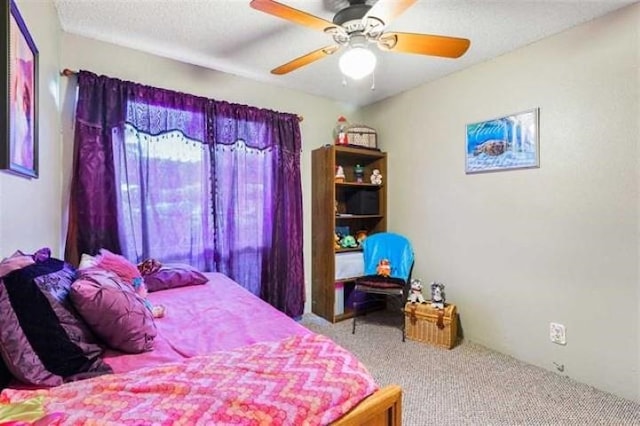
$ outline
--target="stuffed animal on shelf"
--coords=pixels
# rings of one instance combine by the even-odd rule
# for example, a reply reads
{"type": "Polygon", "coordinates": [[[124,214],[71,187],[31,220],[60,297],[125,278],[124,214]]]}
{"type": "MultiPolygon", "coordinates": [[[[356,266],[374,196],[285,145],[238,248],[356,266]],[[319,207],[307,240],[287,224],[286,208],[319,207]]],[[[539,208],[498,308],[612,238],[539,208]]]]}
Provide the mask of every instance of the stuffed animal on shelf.
{"type": "Polygon", "coordinates": [[[383,178],[381,173],[379,169],[374,169],[370,178],[372,184],[378,185],[382,185],[382,180],[383,178]]]}
{"type": "Polygon", "coordinates": [[[339,235],[334,233],[334,250],[337,250],[341,248],[340,241],[340,237],[338,236],[339,235]]]}
{"type": "Polygon", "coordinates": [[[355,237],[357,242],[360,247],[366,238],[368,234],[369,233],[365,230],[359,230],[358,232],[357,230],[355,237]]]}
{"type": "Polygon", "coordinates": [[[376,271],[378,275],[385,277],[389,277],[391,272],[391,267],[390,263],[388,259],[381,259],[378,264],[377,267],[376,271]]]}
{"type": "Polygon", "coordinates": [[[357,242],[354,236],[350,235],[345,235],[340,242],[341,247],[344,248],[357,248],[358,246],[357,242]]]}
{"type": "Polygon", "coordinates": [[[445,285],[441,283],[434,282],[431,283],[431,306],[438,309],[444,309],[446,297],[445,296],[445,290],[444,292],[445,285]]]}
{"type": "Polygon", "coordinates": [[[422,293],[423,286],[421,280],[417,279],[412,279],[410,285],[410,291],[409,295],[408,302],[413,303],[419,303],[423,304],[426,303],[422,293]]]}

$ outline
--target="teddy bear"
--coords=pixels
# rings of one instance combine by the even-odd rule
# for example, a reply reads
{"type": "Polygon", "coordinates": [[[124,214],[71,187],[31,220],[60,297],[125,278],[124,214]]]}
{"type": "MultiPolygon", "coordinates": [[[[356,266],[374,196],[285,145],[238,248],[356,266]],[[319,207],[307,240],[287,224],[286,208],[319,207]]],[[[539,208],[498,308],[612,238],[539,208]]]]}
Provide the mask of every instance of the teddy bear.
{"type": "Polygon", "coordinates": [[[422,288],[423,288],[421,280],[417,279],[412,279],[410,283],[410,291],[408,299],[408,302],[413,303],[419,303],[423,304],[426,303],[422,293],[422,288]]]}
{"type": "Polygon", "coordinates": [[[370,178],[371,183],[377,185],[382,185],[382,175],[379,169],[374,169],[370,178]]]}
{"type": "Polygon", "coordinates": [[[378,275],[385,277],[389,277],[391,272],[391,267],[390,263],[388,259],[381,259],[378,264],[377,267],[376,271],[378,275]]]}
{"type": "Polygon", "coordinates": [[[445,303],[445,293],[444,291],[445,285],[441,283],[434,282],[431,283],[431,306],[438,309],[444,309],[445,303]]]}

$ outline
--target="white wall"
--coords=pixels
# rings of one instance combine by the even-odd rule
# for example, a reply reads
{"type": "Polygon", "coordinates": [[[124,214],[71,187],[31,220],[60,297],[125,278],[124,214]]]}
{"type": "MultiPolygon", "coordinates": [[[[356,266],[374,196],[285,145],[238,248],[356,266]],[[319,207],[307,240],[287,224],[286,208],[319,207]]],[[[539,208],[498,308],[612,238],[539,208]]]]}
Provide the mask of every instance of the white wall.
{"type": "Polygon", "coordinates": [[[58,99],[59,66],[61,29],[53,3],[33,0],[17,0],[17,6],[39,51],[39,123],[39,179],[28,179],[2,171],[0,175],[0,258],[6,257],[18,249],[32,251],[44,246],[51,247],[55,255],[60,255],[61,188],[60,183],[62,174],[60,136],[60,117],[58,99]]]}
{"type": "MultiPolygon", "coordinates": [[[[322,98],[274,86],[144,53],[127,48],[65,33],[62,46],[62,67],[75,70],[84,69],[96,73],[144,84],[227,101],[301,115],[305,118],[301,124],[303,151],[301,162],[303,192],[305,277],[307,294],[306,312],[310,311],[311,295],[311,150],[331,142],[333,127],[339,114],[350,114],[348,107],[322,98]]],[[[62,90],[64,101],[62,124],[63,132],[63,193],[68,195],[70,185],[73,145],[72,121],[75,97],[75,76],[63,83],[62,90]]]]}
{"type": "Polygon", "coordinates": [[[639,209],[638,154],[640,109],[639,45],[640,5],[636,5],[364,109],[366,120],[379,129],[382,147],[389,152],[389,228],[410,235],[416,250],[414,277],[445,282],[448,300],[458,305],[465,338],[554,371],[554,362],[565,366],[562,374],[630,399],[639,400],[639,294],[638,251],[639,209]],[[540,107],[540,169],[465,175],[465,124],[540,107]],[[549,323],[554,320],[567,326],[567,346],[559,346],[549,342],[549,323]]]}

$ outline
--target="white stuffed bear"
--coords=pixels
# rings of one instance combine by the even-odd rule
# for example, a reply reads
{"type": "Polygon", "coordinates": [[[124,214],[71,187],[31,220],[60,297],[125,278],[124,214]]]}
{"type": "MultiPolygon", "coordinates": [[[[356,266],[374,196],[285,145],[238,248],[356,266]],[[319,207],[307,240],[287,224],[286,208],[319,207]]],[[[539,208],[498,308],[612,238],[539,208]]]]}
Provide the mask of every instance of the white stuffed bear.
{"type": "Polygon", "coordinates": [[[439,309],[444,309],[445,303],[445,293],[444,291],[445,285],[441,283],[434,282],[431,283],[431,303],[432,307],[439,309]]]}
{"type": "Polygon", "coordinates": [[[422,285],[421,280],[417,279],[411,279],[410,293],[408,299],[409,303],[426,303],[422,293],[422,285]]]}
{"type": "Polygon", "coordinates": [[[382,185],[382,175],[379,169],[374,169],[370,178],[371,183],[377,185],[382,185]]]}

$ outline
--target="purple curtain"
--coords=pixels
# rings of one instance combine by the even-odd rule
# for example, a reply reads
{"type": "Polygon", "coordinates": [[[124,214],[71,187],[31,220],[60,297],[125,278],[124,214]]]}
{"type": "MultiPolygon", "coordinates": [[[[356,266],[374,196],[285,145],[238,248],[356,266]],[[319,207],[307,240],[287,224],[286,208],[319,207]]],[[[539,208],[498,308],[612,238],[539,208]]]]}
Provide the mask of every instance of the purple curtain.
{"type": "Polygon", "coordinates": [[[81,253],[95,254],[101,247],[116,252],[121,252],[118,237],[117,211],[115,207],[117,200],[113,156],[113,140],[118,138],[124,125],[127,101],[127,85],[116,79],[101,77],[83,70],[77,75],[79,89],[76,111],[74,145],[74,165],[71,189],[68,231],[65,248],[65,258],[72,263],[78,265],[81,253]]]}
{"type": "Polygon", "coordinates": [[[228,275],[271,304],[293,318],[303,314],[305,293],[304,289],[301,174],[300,169],[301,135],[297,116],[240,105],[216,101],[210,114],[213,150],[213,165],[215,186],[214,207],[216,222],[216,262],[220,271],[228,275]],[[260,269],[245,268],[249,264],[261,265],[260,269]]]}
{"type": "Polygon", "coordinates": [[[213,220],[211,202],[210,155],[208,146],[204,144],[207,132],[206,119],[207,99],[166,90],[139,85],[132,85],[127,106],[125,135],[114,148],[117,193],[121,198],[118,203],[119,209],[119,235],[123,255],[138,262],[152,257],[167,263],[187,263],[204,271],[214,270],[213,251],[213,220]]]}
{"type": "Polygon", "coordinates": [[[300,316],[303,312],[305,292],[303,266],[301,173],[300,168],[301,135],[297,116],[240,105],[217,101],[103,77],[82,70],[78,75],[79,95],[76,119],[75,160],[66,258],[77,264],[80,253],[93,253],[104,247],[137,262],[151,256],[165,262],[187,262],[203,270],[214,270],[224,273],[289,316],[300,316]]]}

